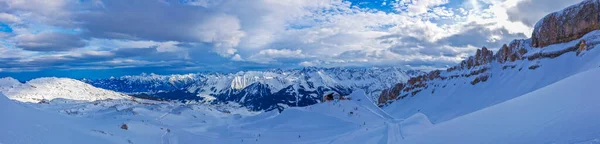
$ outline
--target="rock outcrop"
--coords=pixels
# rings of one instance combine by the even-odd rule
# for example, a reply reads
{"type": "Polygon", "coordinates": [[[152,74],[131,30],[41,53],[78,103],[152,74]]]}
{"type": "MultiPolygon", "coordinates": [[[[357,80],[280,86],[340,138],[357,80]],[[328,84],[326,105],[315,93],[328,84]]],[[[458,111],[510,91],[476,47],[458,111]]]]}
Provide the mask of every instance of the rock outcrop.
{"type": "MultiPolygon", "coordinates": [[[[378,99],[378,104],[384,104],[390,100],[403,99],[409,96],[413,96],[420,92],[424,89],[428,87],[427,82],[438,79],[443,80],[461,77],[468,77],[481,74],[488,70],[487,68],[475,69],[473,68],[480,67],[486,65],[490,63],[494,60],[494,56],[492,51],[485,47],[477,50],[474,56],[470,56],[468,59],[464,60],[458,65],[447,69],[446,71],[449,72],[456,70],[466,70],[465,73],[458,75],[454,75],[449,77],[441,76],[441,70],[435,70],[430,72],[426,74],[410,78],[406,83],[400,83],[396,84],[393,88],[389,89],[383,90],[378,99]]],[[[478,82],[487,80],[487,74],[484,78],[476,78],[478,82]]]]}
{"type": "Polygon", "coordinates": [[[546,16],[536,24],[535,28],[532,35],[532,40],[531,47],[544,47],[549,45],[571,41],[577,39],[594,30],[600,30],[600,0],[585,0],[580,3],[569,7],[557,12],[552,13],[546,16]]]}
{"type": "Polygon", "coordinates": [[[389,89],[383,90],[379,97],[378,102],[379,104],[384,103],[390,100],[397,99],[400,94],[400,93],[404,88],[405,84],[403,83],[397,83],[393,88],[389,89]]]}
{"type": "Polygon", "coordinates": [[[485,47],[482,48],[477,50],[475,55],[473,56],[471,56],[465,60],[464,60],[458,65],[447,69],[447,71],[449,71],[471,69],[471,68],[487,64],[491,62],[492,62],[493,58],[494,58],[493,51],[492,51],[485,47]]]}
{"type": "Polygon", "coordinates": [[[522,45],[525,43],[525,40],[513,40],[508,46],[505,44],[499,49],[497,55],[496,53],[495,58],[499,63],[512,62],[517,60],[521,60],[524,54],[527,53],[527,49],[522,45]]]}

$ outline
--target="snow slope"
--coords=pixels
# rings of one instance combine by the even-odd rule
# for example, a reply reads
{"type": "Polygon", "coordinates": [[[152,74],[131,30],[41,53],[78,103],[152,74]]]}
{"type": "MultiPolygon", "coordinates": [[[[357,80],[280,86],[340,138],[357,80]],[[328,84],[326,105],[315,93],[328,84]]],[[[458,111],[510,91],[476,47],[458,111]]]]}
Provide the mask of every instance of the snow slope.
{"type": "Polygon", "coordinates": [[[2,78],[0,81],[0,92],[8,97],[8,98],[24,102],[31,102],[35,103],[44,100],[51,100],[59,98],[64,99],[84,101],[91,101],[111,99],[126,99],[130,97],[123,94],[108,90],[101,89],[77,80],[65,78],[40,78],[31,80],[23,84],[11,78],[2,78]]]}
{"type": "MultiPolygon", "coordinates": [[[[384,109],[393,116],[399,118],[406,118],[417,113],[424,113],[434,123],[439,123],[512,99],[520,96],[584,71],[596,68],[600,66],[600,50],[598,49],[600,41],[600,31],[594,31],[581,38],[571,42],[552,45],[542,48],[530,48],[528,55],[542,52],[559,50],[574,46],[582,39],[589,43],[589,50],[579,55],[574,52],[569,52],[554,58],[550,58],[527,60],[528,59],[502,64],[496,62],[486,65],[487,71],[481,74],[490,76],[486,81],[475,84],[471,84],[475,76],[471,77],[464,77],[442,80],[437,79],[429,82],[427,87],[415,95],[411,96],[395,101],[384,109]],[[540,67],[533,69],[529,68],[535,65],[540,67]]],[[[453,75],[459,71],[457,70],[452,72],[441,72],[443,76],[453,75]]],[[[525,47],[530,44],[524,43],[525,47]]]]}
{"type": "Polygon", "coordinates": [[[79,120],[78,120],[71,117],[63,116],[52,113],[36,110],[17,104],[0,94],[0,115],[2,116],[0,119],[0,143],[11,144],[21,144],[44,143],[96,143],[100,144],[109,143],[111,142],[97,137],[90,131],[83,128],[88,127],[79,120]]]}
{"type": "Polygon", "coordinates": [[[600,138],[600,108],[598,95],[600,91],[597,87],[600,77],[600,69],[595,69],[580,73],[540,89],[508,101],[451,120],[437,125],[426,132],[420,135],[407,139],[406,143],[598,143],[600,138]]]}
{"type": "Polygon", "coordinates": [[[600,106],[596,104],[600,99],[594,95],[600,91],[593,88],[600,79],[600,69],[593,69],[568,78],[523,96],[442,123],[432,124],[425,113],[417,113],[405,119],[396,119],[372,103],[362,91],[356,91],[350,95],[352,100],[332,101],[301,108],[297,107],[286,109],[279,114],[275,111],[259,113],[253,113],[237,108],[220,108],[210,105],[169,102],[123,100],[107,100],[79,103],[71,103],[59,99],[51,101],[47,104],[23,103],[15,103],[0,97],[0,113],[3,117],[0,121],[0,143],[150,143],[274,143],[377,143],[381,144],[412,143],[560,143],[597,142],[600,135],[600,114],[598,110],[600,106]],[[121,124],[129,125],[127,130],[120,129],[121,124]],[[42,111],[32,109],[27,106],[41,109],[42,111]],[[63,114],[58,116],[57,111],[63,114]]]}

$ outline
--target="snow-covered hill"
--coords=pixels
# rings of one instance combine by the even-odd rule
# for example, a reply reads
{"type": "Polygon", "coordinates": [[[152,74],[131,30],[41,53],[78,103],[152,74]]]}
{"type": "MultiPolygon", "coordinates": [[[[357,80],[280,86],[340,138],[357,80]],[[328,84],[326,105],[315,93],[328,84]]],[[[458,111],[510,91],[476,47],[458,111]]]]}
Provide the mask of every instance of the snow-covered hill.
{"type": "Polygon", "coordinates": [[[0,78],[0,92],[9,98],[17,101],[38,103],[43,100],[64,99],[82,101],[93,101],[111,99],[127,99],[129,96],[113,91],[101,89],[77,80],[65,78],[40,78],[31,80],[25,83],[21,83],[13,78],[0,78]]]}
{"type": "Polygon", "coordinates": [[[7,97],[0,93],[0,114],[3,118],[0,118],[0,143],[13,144],[53,143],[95,143],[100,144],[112,142],[97,136],[92,132],[85,129],[93,123],[86,123],[85,120],[64,116],[58,115],[57,114],[33,109],[24,105],[20,105],[6,98],[7,97]]]}
{"type": "Polygon", "coordinates": [[[528,47],[529,40],[525,40],[519,47],[527,49],[528,53],[523,54],[524,59],[511,62],[500,63],[495,61],[468,69],[448,71],[441,71],[436,78],[419,81],[410,86],[406,86],[395,99],[388,101],[384,109],[397,117],[408,117],[418,112],[425,113],[433,122],[437,123],[445,121],[512,99],[559,81],[565,78],[590,69],[596,68],[600,66],[600,52],[597,48],[600,41],[600,31],[593,31],[582,38],[571,42],[552,45],[542,48],[544,49],[528,47]],[[584,40],[588,43],[587,50],[579,54],[577,51],[570,51],[553,58],[542,58],[528,59],[527,57],[545,53],[551,53],[577,46],[580,40],[584,40]],[[485,80],[478,81],[476,80],[485,78],[485,80]]]}
{"type": "Polygon", "coordinates": [[[192,143],[200,141],[204,143],[308,143],[332,143],[336,144],[359,143],[379,143],[383,144],[408,143],[596,143],[600,137],[600,125],[596,122],[600,120],[599,106],[595,103],[600,100],[595,94],[600,92],[594,88],[599,79],[600,68],[595,69],[578,74],[517,98],[441,123],[431,123],[426,113],[417,113],[405,119],[393,117],[370,102],[362,91],[356,91],[350,95],[351,100],[333,101],[300,108],[289,108],[279,114],[275,111],[259,113],[249,113],[242,111],[232,112],[215,109],[202,104],[195,105],[167,102],[155,102],[145,103],[115,100],[72,104],[52,101],[48,104],[15,103],[0,97],[1,114],[8,117],[1,119],[0,128],[8,131],[0,131],[0,143],[37,143],[41,142],[62,143],[192,143]],[[65,115],[53,114],[58,110],[65,115]],[[34,110],[30,107],[41,109],[42,111],[34,110]],[[42,118],[45,121],[35,121],[42,118]],[[77,136],[71,139],[70,135],[77,136]]]}
{"type": "Polygon", "coordinates": [[[228,74],[212,73],[205,73],[178,75],[165,75],[145,74],[134,76],[125,76],[117,78],[90,80],[83,81],[98,87],[134,95],[139,97],[159,99],[182,100],[213,100],[217,102],[236,102],[248,107],[253,110],[270,110],[290,106],[306,106],[318,103],[324,95],[334,92],[344,95],[348,95],[354,90],[363,90],[372,95],[374,101],[382,90],[391,86],[398,81],[406,80],[412,76],[423,74],[422,72],[391,67],[387,68],[356,68],[352,69],[340,68],[322,68],[308,67],[303,69],[293,70],[247,71],[228,74]]]}
{"type": "Polygon", "coordinates": [[[407,117],[419,112],[427,115],[435,123],[443,122],[520,96],[551,84],[578,73],[600,66],[600,50],[597,49],[600,43],[600,29],[597,22],[600,21],[600,0],[585,0],[580,3],[569,7],[565,9],[548,15],[537,24],[531,39],[514,40],[500,48],[495,54],[485,47],[477,51],[475,55],[468,58],[456,66],[443,70],[434,71],[397,84],[392,88],[385,90],[379,98],[378,103],[394,116],[399,117],[407,117]]]}
{"type": "Polygon", "coordinates": [[[600,105],[596,102],[600,101],[598,94],[600,91],[597,87],[600,77],[600,68],[595,69],[583,72],[567,78],[519,97],[507,101],[451,120],[437,125],[420,135],[408,138],[406,143],[596,143],[600,142],[600,105]]]}

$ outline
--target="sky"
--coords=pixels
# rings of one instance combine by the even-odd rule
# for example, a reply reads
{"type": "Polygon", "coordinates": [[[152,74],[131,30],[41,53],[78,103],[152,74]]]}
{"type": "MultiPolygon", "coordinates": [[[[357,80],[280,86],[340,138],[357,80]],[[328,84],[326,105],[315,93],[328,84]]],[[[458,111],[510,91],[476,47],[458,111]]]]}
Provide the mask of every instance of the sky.
{"type": "Polygon", "coordinates": [[[22,80],[47,76],[82,78],[98,78],[145,73],[167,74],[205,72],[231,72],[247,70],[288,69],[312,66],[319,67],[370,67],[393,66],[409,69],[429,70],[450,67],[472,54],[482,46],[495,50],[514,39],[524,39],[530,37],[534,24],[545,15],[581,1],[579,0],[125,0],[0,0],[0,77],[10,76],[22,80]]]}

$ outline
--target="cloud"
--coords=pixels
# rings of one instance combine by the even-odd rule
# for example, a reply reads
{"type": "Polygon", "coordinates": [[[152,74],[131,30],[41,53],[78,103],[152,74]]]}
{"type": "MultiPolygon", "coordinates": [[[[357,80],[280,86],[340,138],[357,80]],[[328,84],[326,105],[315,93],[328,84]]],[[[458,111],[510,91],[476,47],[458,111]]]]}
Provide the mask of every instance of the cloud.
{"type": "Polygon", "coordinates": [[[248,60],[251,61],[259,63],[268,63],[276,60],[277,59],[287,58],[288,59],[301,59],[307,57],[302,52],[302,50],[279,49],[264,49],[266,50],[262,50],[256,54],[249,57],[248,60]]]}
{"type": "Polygon", "coordinates": [[[20,23],[21,21],[22,20],[18,17],[14,15],[7,13],[0,13],[0,22],[7,23],[20,23]]]}
{"type": "Polygon", "coordinates": [[[234,48],[237,47],[239,43],[241,38],[245,36],[245,33],[242,31],[240,31],[241,26],[239,20],[235,17],[228,15],[219,15],[206,20],[207,21],[199,25],[199,37],[202,42],[213,43],[213,50],[217,53],[223,56],[229,56],[234,54],[238,51],[234,48]]]}
{"type": "Polygon", "coordinates": [[[243,57],[242,59],[241,56],[238,54],[234,55],[231,59],[231,60],[236,61],[244,61],[243,57]]]}
{"type": "Polygon", "coordinates": [[[18,22],[24,20],[22,19],[27,19],[29,22],[40,23],[55,25],[69,27],[73,26],[73,21],[71,17],[73,13],[73,10],[77,9],[70,0],[53,0],[49,1],[45,0],[5,0],[0,2],[0,11],[9,14],[1,14],[5,16],[0,16],[6,20],[10,20],[14,22],[18,22]],[[14,19],[13,16],[20,18],[18,19],[14,19]]]}
{"type": "Polygon", "coordinates": [[[44,33],[32,34],[26,34],[20,35],[15,38],[16,46],[23,49],[33,51],[65,51],[83,47],[87,44],[82,39],[76,35],[63,33],[53,32],[42,32],[44,33]]]}
{"type": "Polygon", "coordinates": [[[527,25],[532,27],[541,19],[548,14],[552,12],[558,11],[571,5],[581,2],[581,0],[523,0],[519,2],[513,7],[509,8],[507,12],[510,20],[515,21],[521,22],[527,25]]]}
{"type": "Polygon", "coordinates": [[[521,39],[527,37],[522,33],[510,33],[507,29],[503,27],[497,28],[489,28],[489,24],[482,24],[484,25],[474,23],[470,23],[463,26],[463,31],[457,34],[441,39],[441,43],[447,44],[454,47],[461,47],[474,46],[479,47],[500,48],[504,44],[514,39],[521,39]]]}
{"type": "Polygon", "coordinates": [[[430,10],[431,10],[435,7],[445,4],[449,2],[448,0],[400,0],[393,4],[397,11],[405,11],[409,13],[411,15],[417,15],[426,13],[430,10]]]}
{"type": "Polygon", "coordinates": [[[387,1],[385,5],[378,3],[374,6],[364,3],[368,1],[324,0],[257,0],[253,1],[173,0],[138,0],[116,1],[102,0],[82,1],[60,0],[47,2],[40,0],[25,1],[21,0],[5,0],[0,3],[0,20],[12,29],[12,33],[1,35],[5,40],[0,42],[0,62],[7,63],[2,67],[5,71],[19,69],[39,70],[48,69],[68,69],[136,67],[162,67],[174,70],[238,70],[309,66],[404,66],[408,68],[424,68],[429,69],[442,68],[457,63],[483,46],[496,49],[513,39],[526,38],[532,29],[529,20],[538,18],[521,16],[523,12],[544,13],[545,6],[528,10],[528,4],[545,3],[534,0],[471,0],[461,1],[435,0],[399,0],[387,1]]]}
{"type": "Polygon", "coordinates": [[[322,62],[318,61],[304,61],[298,64],[301,66],[305,67],[320,66],[318,65],[322,62]]]}

